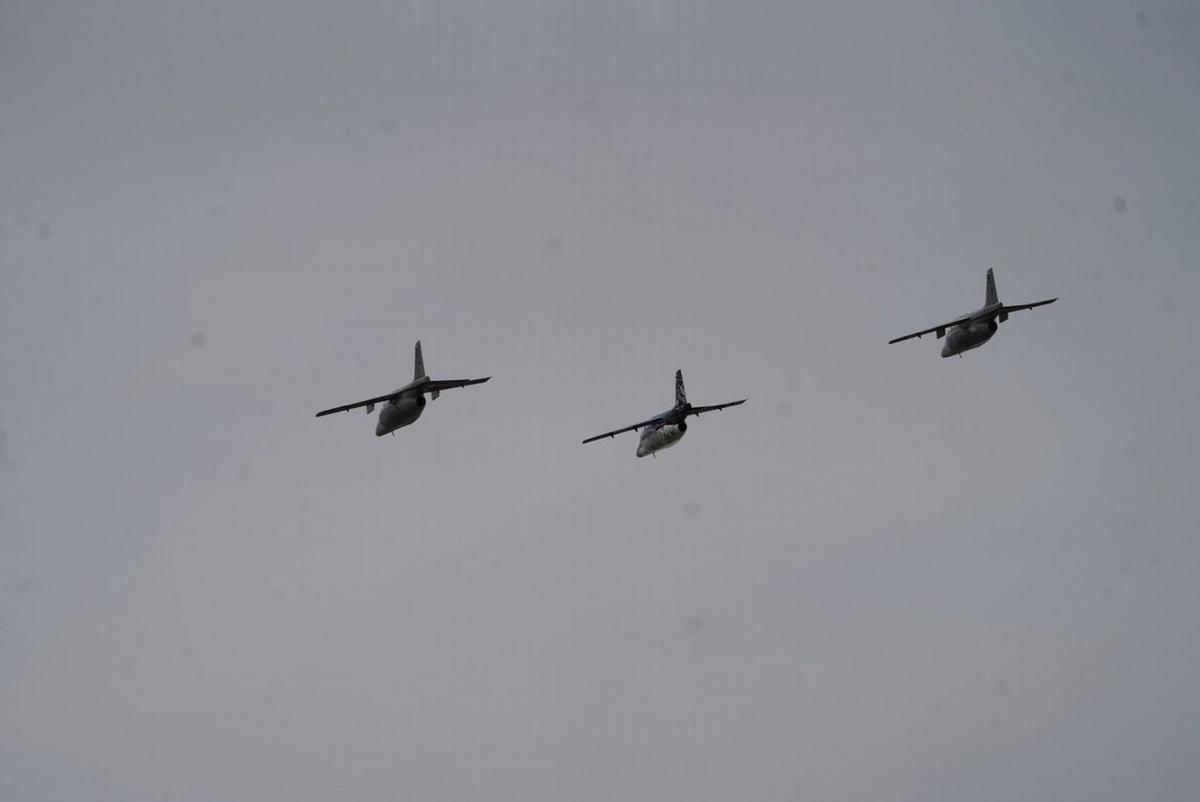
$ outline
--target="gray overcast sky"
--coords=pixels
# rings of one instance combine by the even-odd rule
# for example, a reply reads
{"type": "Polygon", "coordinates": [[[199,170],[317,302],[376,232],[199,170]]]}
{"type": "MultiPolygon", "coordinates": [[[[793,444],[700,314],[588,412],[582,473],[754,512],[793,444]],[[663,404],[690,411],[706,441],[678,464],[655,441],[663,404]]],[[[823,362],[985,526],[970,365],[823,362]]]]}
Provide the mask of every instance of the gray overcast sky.
{"type": "Polygon", "coordinates": [[[733,800],[1195,800],[1200,780],[1198,359],[1192,308],[1200,294],[1200,9],[1192,2],[758,2],[724,3],[72,2],[3,0],[0,12],[0,792],[2,800],[733,800]],[[495,375],[487,386],[446,392],[413,427],[379,440],[362,412],[315,420],[315,410],[384,392],[408,380],[416,338],[434,377],[495,375]],[[945,361],[929,339],[887,347],[886,340],[979,306],[989,265],[1007,302],[1061,296],[1058,305],[1014,316],[985,349],[945,361]],[[745,407],[696,420],[683,444],[655,459],[635,460],[636,435],[581,447],[580,439],[668,408],[678,367],[696,404],[750,397],[745,407]]]}

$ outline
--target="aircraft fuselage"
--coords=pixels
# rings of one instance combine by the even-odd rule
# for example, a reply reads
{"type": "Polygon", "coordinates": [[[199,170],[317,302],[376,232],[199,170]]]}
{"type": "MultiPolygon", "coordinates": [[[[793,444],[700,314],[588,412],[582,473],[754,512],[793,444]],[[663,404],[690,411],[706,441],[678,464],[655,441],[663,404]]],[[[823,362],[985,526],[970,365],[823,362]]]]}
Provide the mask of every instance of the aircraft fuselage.
{"type": "Polygon", "coordinates": [[[419,418],[425,407],[427,402],[423,394],[418,393],[414,396],[402,396],[395,400],[384,403],[379,413],[377,426],[375,432],[377,436],[385,435],[414,422],[419,418]]]}
{"type": "Polygon", "coordinates": [[[947,330],[941,356],[944,358],[960,354],[978,347],[990,340],[997,330],[997,324],[994,318],[982,320],[977,320],[966,326],[955,326],[947,330]]]}
{"type": "Polygon", "coordinates": [[[639,458],[649,455],[678,443],[687,431],[687,421],[681,421],[677,423],[665,423],[643,427],[640,437],[636,453],[639,458]]]}

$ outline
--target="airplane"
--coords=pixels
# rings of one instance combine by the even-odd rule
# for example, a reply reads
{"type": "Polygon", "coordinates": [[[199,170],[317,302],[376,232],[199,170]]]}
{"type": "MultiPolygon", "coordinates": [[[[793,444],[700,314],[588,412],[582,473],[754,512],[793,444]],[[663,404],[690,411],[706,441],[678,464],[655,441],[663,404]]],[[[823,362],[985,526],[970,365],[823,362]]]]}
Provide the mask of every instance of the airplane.
{"type": "Polygon", "coordinates": [[[426,405],[425,393],[437,400],[442,390],[480,384],[488,381],[491,377],[471,379],[434,380],[428,377],[424,368],[421,344],[418,340],[415,346],[414,378],[412,382],[388,394],[358,402],[316,412],[316,418],[365,406],[367,414],[371,414],[378,403],[382,403],[375,432],[376,436],[381,436],[413,423],[420,417],[426,405]]]}
{"type": "Polygon", "coordinates": [[[745,403],[746,399],[710,406],[694,406],[688,403],[681,371],[677,370],[675,376],[675,386],[676,402],[673,408],[650,419],[639,423],[621,428],[583,440],[584,444],[625,432],[642,429],[636,453],[638,458],[653,454],[657,451],[670,447],[682,439],[688,428],[686,421],[686,417],[739,405],[745,403]]]}
{"type": "Polygon", "coordinates": [[[936,338],[945,337],[946,341],[940,353],[943,358],[958,355],[982,345],[992,338],[998,328],[998,324],[1006,321],[1011,312],[1035,308],[1055,302],[1058,297],[1036,302],[1012,305],[1001,304],[997,294],[993,271],[990,267],[986,273],[986,286],[985,305],[976,311],[964,315],[953,321],[890,340],[889,345],[913,338],[919,338],[926,334],[936,333],[936,338]]]}

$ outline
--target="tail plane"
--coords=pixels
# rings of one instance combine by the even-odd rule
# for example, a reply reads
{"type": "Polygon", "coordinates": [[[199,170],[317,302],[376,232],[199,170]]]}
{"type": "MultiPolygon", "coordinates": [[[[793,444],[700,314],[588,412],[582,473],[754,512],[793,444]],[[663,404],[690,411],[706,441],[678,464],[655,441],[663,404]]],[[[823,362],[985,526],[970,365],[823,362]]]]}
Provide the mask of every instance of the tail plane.
{"type": "Polygon", "coordinates": [[[423,378],[427,375],[424,367],[421,343],[418,339],[415,346],[414,370],[413,381],[423,378]]]}
{"type": "Polygon", "coordinates": [[[675,377],[675,408],[678,409],[684,407],[688,404],[684,382],[681,370],[677,370],[675,377]]]}
{"type": "Polygon", "coordinates": [[[991,306],[999,303],[998,295],[995,283],[993,269],[989,268],[986,274],[986,287],[985,306],[991,306]]]}

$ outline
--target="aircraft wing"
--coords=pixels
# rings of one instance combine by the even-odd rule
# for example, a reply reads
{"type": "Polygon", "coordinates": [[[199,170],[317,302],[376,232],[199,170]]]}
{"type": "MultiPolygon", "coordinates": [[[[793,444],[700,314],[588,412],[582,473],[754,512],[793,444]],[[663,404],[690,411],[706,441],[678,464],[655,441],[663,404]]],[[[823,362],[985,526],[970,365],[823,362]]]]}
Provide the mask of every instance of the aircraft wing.
{"type": "Polygon", "coordinates": [[[1002,306],[1000,312],[1005,314],[1016,311],[1031,309],[1041,306],[1047,305],[1055,302],[1059,298],[1054,298],[1026,304],[1008,305],[1002,306]]]}
{"type": "Polygon", "coordinates": [[[349,404],[328,409],[316,413],[316,417],[319,417],[335,413],[341,412],[390,400],[399,394],[396,391],[385,395],[349,404]]]}
{"type": "Polygon", "coordinates": [[[890,340],[888,344],[892,344],[913,338],[919,338],[926,334],[936,333],[937,338],[943,337],[947,329],[959,325],[966,325],[977,319],[986,319],[1001,315],[1001,321],[1011,312],[1035,308],[1053,303],[1057,300],[1057,297],[1027,304],[1003,305],[979,315],[967,315],[950,322],[909,334],[890,340]]]}
{"type": "Polygon", "coordinates": [[[420,389],[424,392],[433,391],[438,391],[480,384],[488,381],[492,377],[488,377],[473,379],[461,379],[433,380],[421,385],[420,389]]]}
{"type": "Polygon", "coordinates": [[[409,387],[381,396],[320,411],[315,415],[318,417],[384,402],[395,398],[406,392],[412,393],[419,392],[423,393],[432,392],[478,384],[488,381],[492,377],[486,377],[477,379],[466,379],[432,380],[422,383],[415,387],[409,387]]]}
{"type": "Polygon", "coordinates": [[[888,344],[893,344],[913,338],[919,338],[926,334],[936,333],[937,338],[943,337],[947,329],[957,325],[961,325],[969,323],[973,318],[968,315],[957,319],[953,321],[912,333],[890,340],[888,344]]]}
{"type": "Polygon", "coordinates": [[[659,418],[654,418],[632,425],[621,428],[585,439],[581,442],[584,444],[608,437],[612,437],[618,434],[639,429],[657,422],[659,418]]]}
{"type": "Polygon", "coordinates": [[[742,399],[737,401],[707,406],[693,406],[688,413],[690,415],[699,415],[705,412],[721,410],[725,408],[736,406],[745,403],[746,399],[742,399]]]}

